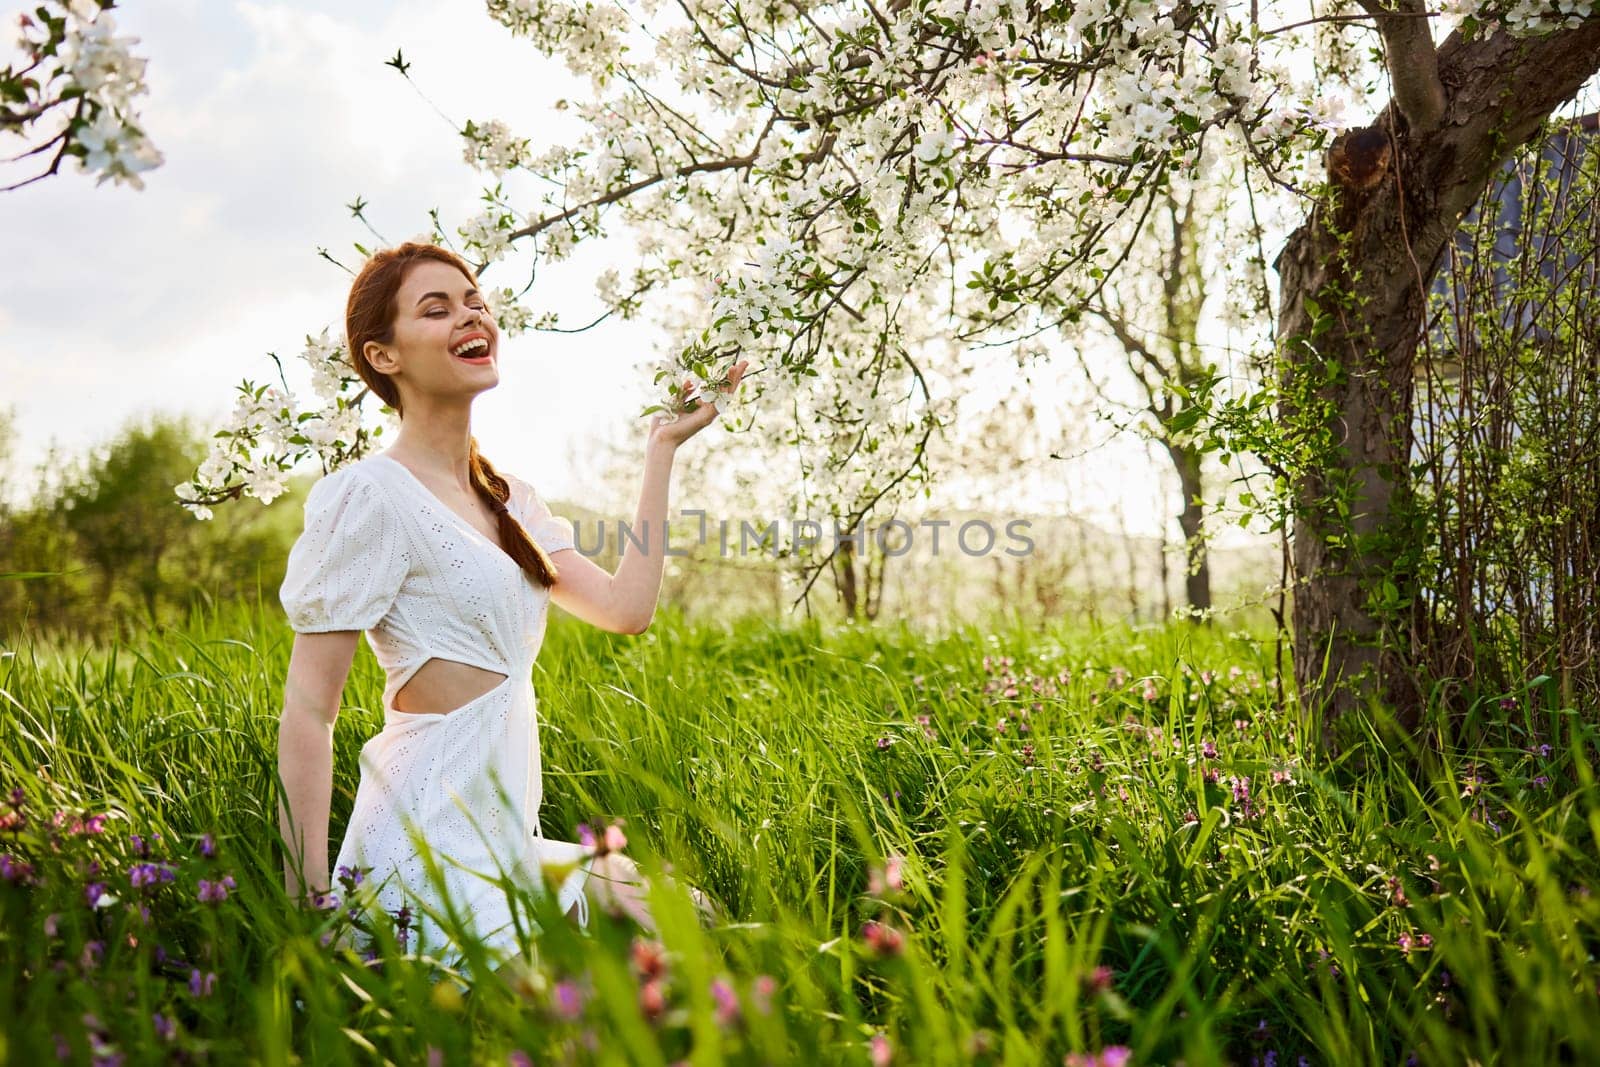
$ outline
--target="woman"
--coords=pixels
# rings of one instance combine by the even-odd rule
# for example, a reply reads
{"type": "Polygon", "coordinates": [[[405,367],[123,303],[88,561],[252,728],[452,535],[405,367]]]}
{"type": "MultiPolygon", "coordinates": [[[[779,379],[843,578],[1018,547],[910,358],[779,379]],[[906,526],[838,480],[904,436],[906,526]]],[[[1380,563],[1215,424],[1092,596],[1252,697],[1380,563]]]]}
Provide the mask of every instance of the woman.
{"type": "MultiPolygon", "coordinates": [[[[521,884],[544,885],[546,873],[570,871],[555,888],[563,910],[586,928],[589,903],[628,914],[653,931],[639,869],[623,855],[544,837],[538,818],[542,789],[536,707],[529,674],[542,640],[549,601],[607,631],[640,634],[653,618],[662,576],[668,484],[676,448],[717,417],[715,403],[705,403],[671,421],[651,420],[636,524],[646,545],[630,544],[613,575],[575,551],[571,523],[554,516],[529,483],[493,468],[479,453],[470,429],[471,401],[498,383],[497,327],[468,265],[448,249],[409,242],[374,254],[354,281],[345,311],[348,351],[361,378],[402,420],[390,448],[345,466],[319,480],[308,495],[304,530],[291,552],[279,596],[295,631],[279,734],[287,890],[297,900],[326,893],[333,723],[361,630],[386,673],[384,728],[361,749],[359,787],[336,867],[363,871],[386,911],[410,902],[422,944],[438,948],[444,935],[427,910],[444,908],[422,853],[431,850],[451,900],[496,956],[516,954],[514,927],[504,890],[490,881],[506,871],[521,884]]],[[[731,368],[725,388],[736,388],[746,364],[731,368]]]]}

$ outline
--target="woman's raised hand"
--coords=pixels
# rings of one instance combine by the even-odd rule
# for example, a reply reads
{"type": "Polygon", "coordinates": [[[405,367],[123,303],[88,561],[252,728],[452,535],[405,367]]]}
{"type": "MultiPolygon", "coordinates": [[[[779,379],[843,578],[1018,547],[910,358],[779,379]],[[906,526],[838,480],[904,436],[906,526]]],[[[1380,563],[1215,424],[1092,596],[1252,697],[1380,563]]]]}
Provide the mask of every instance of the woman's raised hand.
{"type": "MultiPolygon", "coordinates": [[[[680,445],[713,421],[718,413],[714,397],[697,396],[690,399],[674,420],[669,422],[660,413],[653,417],[650,429],[650,439],[675,446],[680,445]]],[[[748,366],[748,360],[740,360],[730,368],[725,379],[714,387],[718,392],[728,393],[737,388],[748,366]]],[[[685,389],[692,388],[693,382],[685,381],[685,389]]]]}

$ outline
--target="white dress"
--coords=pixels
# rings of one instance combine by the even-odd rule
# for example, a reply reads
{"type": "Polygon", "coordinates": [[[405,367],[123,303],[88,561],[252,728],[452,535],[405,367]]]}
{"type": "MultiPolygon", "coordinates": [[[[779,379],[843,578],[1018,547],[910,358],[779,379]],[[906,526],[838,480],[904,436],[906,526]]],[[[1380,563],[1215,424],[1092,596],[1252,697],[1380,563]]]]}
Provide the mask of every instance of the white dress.
{"type": "MultiPolygon", "coordinates": [[[[361,748],[358,792],[334,867],[366,867],[381,907],[393,914],[408,902],[414,919],[412,949],[431,952],[451,965],[468,966],[457,947],[427,912],[446,910],[408,824],[431,846],[451,903],[500,961],[517,951],[509,900],[493,879],[503,870],[522,886],[545,887],[543,863],[573,864],[557,892],[564,913],[576,906],[578,921],[586,930],[589,916],[582,888],[593,859],[583,845],[544,838],[539,820],[542,785],[537,709],[530,673],[545,632],[549,595],[501,548],[446,506],[403,465],[385,455],[370,455],[315,482],[306,499],[304,531],[291,550],[279,596],[295,632],[362,630],[386,674],[384,727],[361,748]],[[394,696],[425,662],[435,657],[471,664],[507,676],[496,688],[445,714],[404,713],[393,709],[394,696]]],[[[526,482],[505,474],[512,488],[508,507],[536,542],[551,554],[574,546],[571,523],[555,516],[526,482]]]]}

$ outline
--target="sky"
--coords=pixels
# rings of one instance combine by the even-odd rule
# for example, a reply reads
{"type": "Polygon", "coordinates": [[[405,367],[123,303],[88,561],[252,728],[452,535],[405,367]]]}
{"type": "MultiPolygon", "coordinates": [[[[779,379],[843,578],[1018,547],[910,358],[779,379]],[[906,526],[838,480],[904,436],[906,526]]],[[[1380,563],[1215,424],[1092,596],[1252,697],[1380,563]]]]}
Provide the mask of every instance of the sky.
{"type": "MultiPolygon", "coordinates": [[[[539,146],[565,138],[554,100],[583,91],[565,72],[488,18],[480,2],[299,3],[249,0],[143,0],[115,8],[118,32],[141,38],[133,53],[148,58],[148,94],[138,106],[145,131],[166,157],[140,190],[95,182],[70,164],[58,175],[0,196],[0,226],[8,238],[0,303],[0,404],[17,415],[19,472],[25,485],[52,443],[74,455],[111,436],[128,421],[157,412],[190,412],[207,427],[221,425],[241,380],[272,382],[276,352],[299,390],[296,363],[306,335],[327,326],[339,337],[349,275],[316,254],[320,246],[351,267],[361,260],[351,243],[393,244],[428,230],[428,209],[438,207],[448,230],[475,213],[487,178],[465,164],[457,128],[467,120],[501,119],[539,146]],[[384,63],[401,49],[420,92],[384,63]],[[381,242],[344,207],[360,196],[381,242]]],[[[644,432],[650,382],[639,368],[661,345],[647,325],[609,320],[583,335],[532,333],[502,340],[501,383],[475,402],[474,431],[486,456],[536,483],[550,499],[580,499],[597,474],[596,438],[644,432]]],[[[1085,436],[1101,444],[1062,478],[1062,494],[1105,524],[1153,534],[1175,509],[1166,471],[1147,462],[1145,447],[1099,426],[1085,436]]],[[[614,253],[600,248],[539,279],[531,309],[561,308],[564,322],[586,321],[600,311],[590,280],[614,253]]],[[[727,440],[713,427],[705,448],[727,440]]],[[[486,282],[521,282],[491,271],[486,282]]],[[[6,171],[7,183],[31,173],[6,171]]]]}
{"type": "MultiPolygon", "coordinates": [[[[393,244],[427,230],[432,206],[450,228],[473,213],[486,177],[467,167],[451,120],[498,117],[532,133],[550,125],[546,103],[568,88],[567,77],[490,20],[480,4],[401,3],[324,5],[200,0],[146,0],[114,9],[119,32],[141,38],[133,53],[150,59],[139,115],[166,163],[145,174],[146,189],[95,183],[69,163],[61,174],[0,197],[0,221],[11,249],[0,294],[0,403],[17,411],[21,469],[29,472],[53,440],[73,453],[109,436],[128,419],[153,411],[190,411],[209,425],[220,425],[241,380],[274,381],[273,351],[293,373],[306,334],[329,324],[338,337],[349,276],[315,252],[321,246],[350,267],[361,261],[351,244],[393,244]],[[383,61],[402,49],[428,99],[383,61]],[[361,196],[381,242],[343,207],[361,196]]],[[[623,383],[651,338],[640,325],[607,321],[603,333],[573,336],[542,334],[503,339],[501,383],[475,404],[474,427],[485,455],[509,457],[557,490],[575,486],[566,451],[591,427],[627,419],[645,404],[646,386],[595,391],[596,379],[623,383]],[[578,393],[592,401],[586,409],[562,401],[578,393]]],[[[599,312],[582,264],[538,288],[544,306],[599,312]]]]}

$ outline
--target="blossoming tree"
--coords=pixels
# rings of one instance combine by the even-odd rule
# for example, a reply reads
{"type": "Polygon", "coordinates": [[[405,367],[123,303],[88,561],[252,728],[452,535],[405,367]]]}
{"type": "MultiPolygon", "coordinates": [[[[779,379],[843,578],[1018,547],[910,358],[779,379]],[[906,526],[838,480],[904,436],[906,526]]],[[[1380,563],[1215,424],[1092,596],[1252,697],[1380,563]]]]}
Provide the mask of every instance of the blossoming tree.
{"type": "Polygon", "coordinates": [[[81,171],[98,174],[97,185],[109,180],[143,189],[141,173],[159,166],[164,158],[140,130],[133,99],[145,93],[145,59],[134,57],[129,50],[139,38],[117,35],[114,17],[108,13],[115,0],[49,0],[30,13],[20,13],[18,47],[25,56],[0,70],[0,133],[29,142],[31,146],[5,160],[14,164],[54,151],[44,169],[32,176],[0,187],[0,191],[12,191],[56,173],[65,159],[75,157],[81,171]]]}
{"type": "MultiPolygon", "coordinates": [[[[695,0],[486,0],[491,17],[589,82],[584,99],[566,103],[584,124],[578,141],[539,153],[497,121],[466,125],[467,159],[497,179],[484,212],[456,229],[485,271],[520,247],[545,263],[565,260],[577,244],[622,231],[635,237],[637,260],[599,280],[600,298],[623,314],[652,313],[678,342],[656,370],[670,408],[686,375],[701,392],[737,354],[758,365],[727,426],[783,434],[816,459],[806,493],[822,514],[859,515],[910,483],[950,409],[936,385],[953,350],[1047,337],[1080,320],[1115,280],[1143,220],[1171,184],[1228,175],[1252,220],[1223,251],[1261,288],[1273,218],[1298,218],[1278,265],[1275,408],[1254,425],[1220,422],[1211,447],[1260,451],[1294,514],[1296,675],[1305,698],[1331,696],[1331,721],[1372,693],[1407,698],[1373,672],[1397,665],[1384,641],[1385,610],[1408,599],[1404,561],[1413,543],[1394,520],[1396,494],[1405,494],[1409,386],[1427,283],[1458,220],[1505,158],[1600,68],[1600,23],[1592,0],[1359,0],[1359,4],[1200,0],[1080,0],[1049,5],[1007,0],[854,0],[750,6],[695,0]],[[497,180],[514,168],[538,177],[543,196],[512,204],[497,180]],[[1340,93],[1372,121],[1330,139],[1340,93]],[[1384,56],[1388,79],[1364,78],[1365,42],[1384,56]]],[[[300,411],[285,390],[250,388],[211,460],[180,493],[195,510],[242,491],[270,500],[286,464],[312,450],[333,464],[362,444],[344,370],[323,371],[319,411],[300,411]]],[[[502,287],[497,312],[508,331],[555,324],[502,287]]],[[[323,337],[312,359],[337,367],[337,345],[323,337]]]]}

